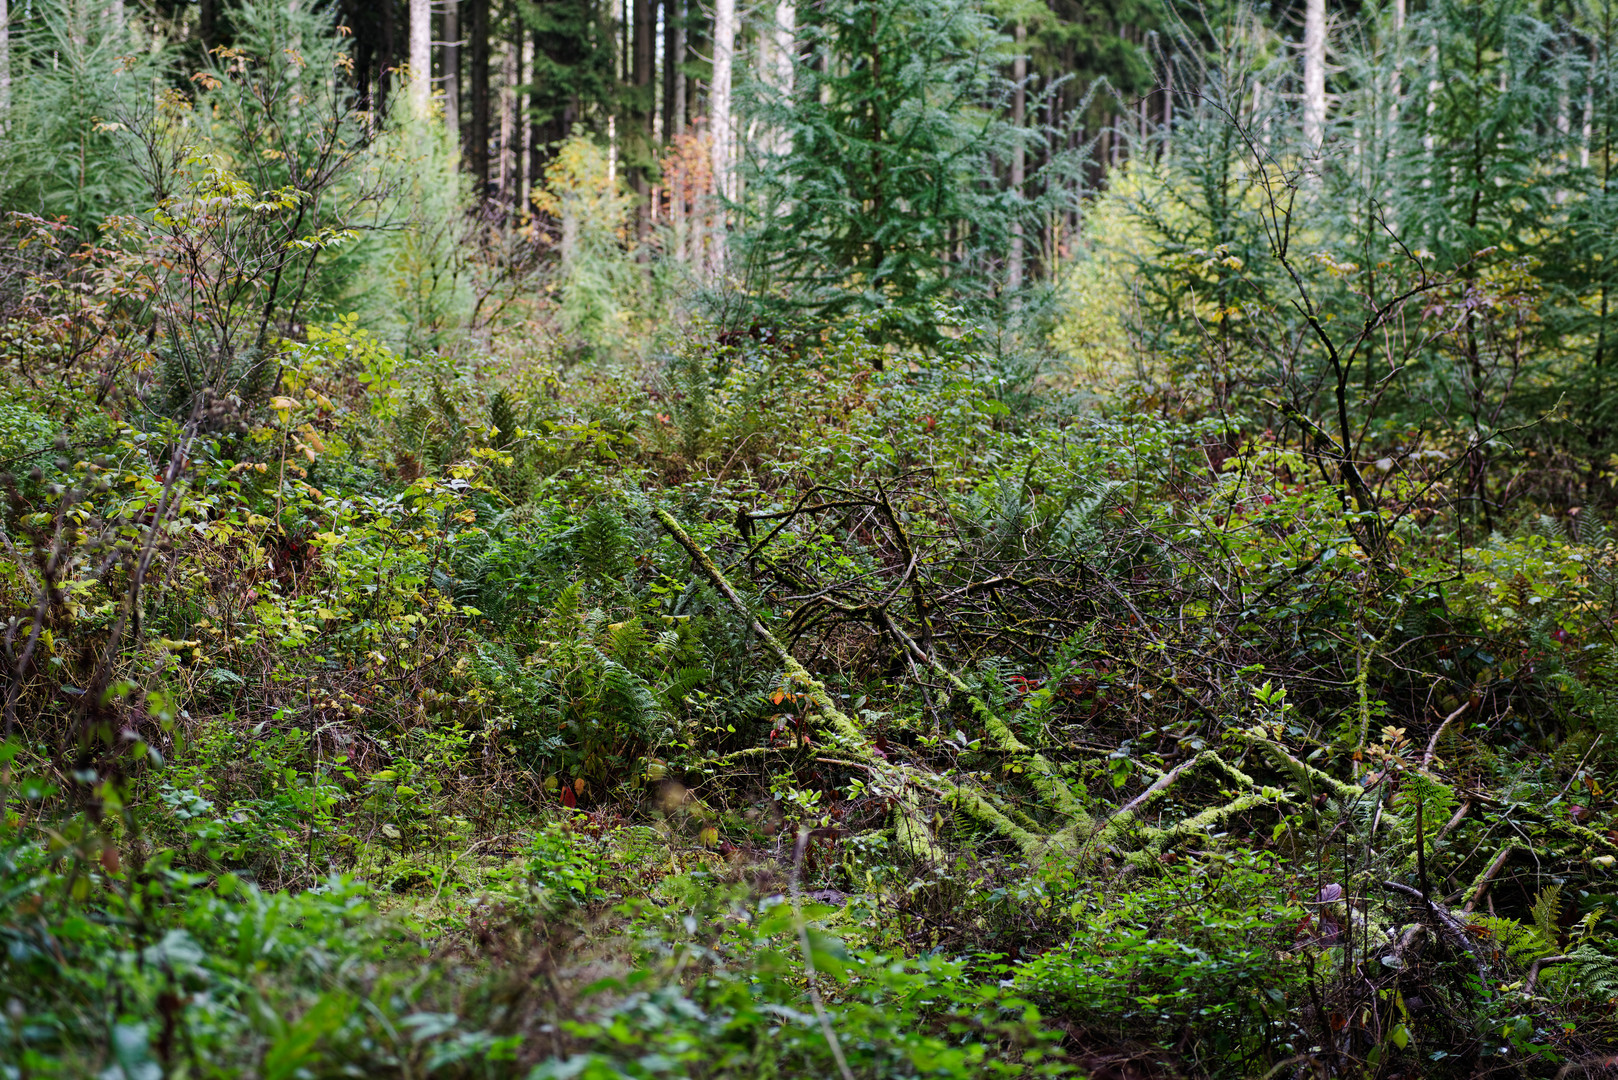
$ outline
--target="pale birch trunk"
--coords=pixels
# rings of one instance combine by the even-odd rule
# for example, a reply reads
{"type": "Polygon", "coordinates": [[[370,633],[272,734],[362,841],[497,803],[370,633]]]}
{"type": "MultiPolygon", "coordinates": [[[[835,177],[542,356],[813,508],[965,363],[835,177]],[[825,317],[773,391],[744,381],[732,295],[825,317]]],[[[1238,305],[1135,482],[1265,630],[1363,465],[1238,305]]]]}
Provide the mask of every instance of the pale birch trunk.
{"type": "Polygon", "coordinates": [[[1311,151],[1317,151],[1323,143],[1326,116],[1325,79],[1326,31],[1325,0],[1306,0],[1304,39],[1304,77],[1303,132],[1306,143],[1311,151]]]}
{"type": "Polygon", "coordinates": [[[1390,119],[1397,123],[1402,102],[1402,72],[1404,60],[1404,47],[1403,36],[1407,16],[1405,0],[1396,0],[1393,9],[1393,70],[1391,90],[1390,119]]]}
{"type": "MultiPolygon", "coordinates": [[[[519,133],[521,162],[530,162],[534,161],[533,146],[535,131],[533,123],[524,122],[521,105],[521,96],[513,89],[515,119],[519,133]]],[[[531,78],[534,70],[535,45],[531,34],[523,40],[521,64],[518,74],[520,78],[531,78]]],[[[518,201],[519,210],[529,210],[533,185],[539,181],[529,170],[523,170],[518,201]]]]}
{"type": "Polygon", "coordinates": [[[425,118],[429,108],[432,70],[431,55],[431,0],[409,0],[409,49],[408,58],[410,83],[409,95],[414,117],[420,119],[425,118]]]}
{"type": "Polygon", "coordinates": [[[11,101],[11,81],[9,16],[7,0],[0,0],[0,111],[8,114],[0,118],[0,128],[9,127],[9,113],[11,101]]]}
{"type": "Polygon", "coordinates": [[[460,108],[460,43],[459,0],[444,0],[444,40],[442,44],[441,60],[445,87],[445,123],[453,144],[458,147],[460,142],[459,120],[460,108]]]}
{"type": "Polygon", "coordinates": [[[710,88],[710,104],[712,135],[711,157],[715,195],[711,233],[711,264],[716,278],[725,273],[725,203],[734,196],[734,121],[732,111],[732,74],[736,28],[736,0],[716,0],[713,28],[712,82],[710,88]]]}
{"type": "MultiPolygon", "coordinates": [[[[1025,148],[1022,141],[1022,132],[1025,124],[1027,64],[1026,51],[1026,25],[1019,22],[1015,29],[1015,53],[1012,70],[1014,84],[1011,114],[1016,140],[1011,152],[1010,181],[1014,202],[1020,204],[1025,182],[1025,148]]],[[[1007,290],[1013,294],[1022,288],[1024,273],[1024,226],[1017,206],[1019,216],[1013,219],[1007,270],[1007,290]]]]}
{"type": "Polygon", "coordinates": [[[518,150],[516,86],[518,77],[518,54],[508,41],[503,43],[502,64],[501,68],[503,85],[500,92],[500,145],[498,189],[503,202],[509,205],[515,201],[516,154],[518,150]]]}
{"type": "Polygon", "coordinates": [[[672,31],[675,37],[671,54],[675,59],[673,74],[673,95],[672,116],[667,137],[672,140],[674,136],[685,131],[688,111],[687,94],[687,79],[684,67],[686,56],[686,31],[683,5],[675,4],[673,8],[678,21],[672,31]]]}

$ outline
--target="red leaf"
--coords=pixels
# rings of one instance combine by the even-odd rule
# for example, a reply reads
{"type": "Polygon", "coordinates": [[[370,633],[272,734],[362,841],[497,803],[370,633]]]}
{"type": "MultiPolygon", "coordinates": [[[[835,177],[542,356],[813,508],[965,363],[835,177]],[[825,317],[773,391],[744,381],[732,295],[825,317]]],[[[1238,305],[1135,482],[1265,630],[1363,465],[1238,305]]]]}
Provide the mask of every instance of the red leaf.
{"type": "Polygon", "coordinates": [[[569,785],[562,788],[561,797],[562,801],[567,807],[572,808],[576,807],[577,801],[572,785],[569,785]]]}

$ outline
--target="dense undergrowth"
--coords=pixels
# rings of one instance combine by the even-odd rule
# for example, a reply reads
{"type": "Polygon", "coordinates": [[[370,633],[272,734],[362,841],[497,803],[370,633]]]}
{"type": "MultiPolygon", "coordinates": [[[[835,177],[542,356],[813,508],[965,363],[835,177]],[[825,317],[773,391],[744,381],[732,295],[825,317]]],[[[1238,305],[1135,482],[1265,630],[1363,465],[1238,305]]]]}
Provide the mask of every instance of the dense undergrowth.
{"type": "Polygon", "coordinates": [[[1257,1074],[1328,1056],[1427,1074],[1581,1059],[1608,1041],[1613,842],[1598,770],[1608,732],[1612,549],[1549,521],[1470,550],[1464,564],[1414,524],[1393,530],[1385,566],[1360,549],[1335,493],[1281,442],[1251,438],[1209,467],[1218,425],[1076,410],[1056,383],[1029,383],[967,333],[947,355],[909,364],[849,332],[766,342],[687,335],[659,378],[637,368],[490,377],[475,358],[409,366],[366,334],[338,324],[287,353],[275,396],[227,423],[129,424],[73,378],[36,377],[50,354],[24,344],[7,354],[20,378],[7,409],[10,651],[24,665],[6,700],[5,1051],[12,1074],[334,1075],[378,1068],[422,1075],[834,1075],[838,1053],[854,1075],[1257,1074]],[[715,580],[658,520],[661,509],[712,562],[715,580]],[[783,669],[770,640],[803,662],[783,669]]]}
{"type": "MultiPolygon", "coordinates": [[[[1356,178],[1273,145],[1246,85],[1180,105],[1173,154],[1145,148],[1091,202],[1079,273],[994,320],[900,296],[864,320],[772,302],[720,281],[699,292],[631,235],[612,160],[582,134],[561,147],[530,217],[471,206],[441,134],[358,111],[327,11],[243,4],[238,47],[152,106],[79,132],[136,198],[30,196],[62,213],[7,213],[0,239],[0,603],[5,611],[0,807],[0,1076],[70,1076],[979,1077],[1601,1076],[1618,1053],[1618,822],[1608,786],[1618,722],[1618,571],[1600,365],[1580,367],[1607,309],[1596,277],[1556,285],[1539,262],[1477,236],[1437,253],[1388,236],[1388,218],[1337,211],[1354,182],[1443,216],[1422,176],[1356,178]]],[[[1570,215],[1598,185],[1588,161],[1577,174],[1510,174],[1570,215]]],[[[160,77],[85,41],[59,41],[69,73],[160,77]]]]}

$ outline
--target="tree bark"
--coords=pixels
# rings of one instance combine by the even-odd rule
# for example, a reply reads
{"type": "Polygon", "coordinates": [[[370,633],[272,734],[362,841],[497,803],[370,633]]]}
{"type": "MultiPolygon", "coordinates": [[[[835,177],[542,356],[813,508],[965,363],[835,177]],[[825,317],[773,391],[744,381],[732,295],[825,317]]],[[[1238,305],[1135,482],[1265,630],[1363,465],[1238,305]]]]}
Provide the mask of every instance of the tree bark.
{"type": "Polygon", "coordinates": [[[1303,134],[1309,150],[1316,151],[1322,146],[1326,117],[1325,79],[1326,31],[1325,0],[1306,0],[1304,39],[1304,77],[1303,134]]]}
{"type": "MultiPolygon", "coordinates": [[[[1026,25],[1020,21],[1015,27],[1015,44],[1016,54],[1013,59],[1012,74],[1014,85],[1011,109],[1011,117],[1017,140],[1012,148],[1010,167],[1010,184],[1014,202],[1021,203],[1025,181],[1025,151],[1021,134],[1025,125],[1027,65],[1026,46],[1026,25]]],[[[1022,288],[1024,273],[1024,227],[1020,215],[1012,221],[1007,270],[1007,292],[1015,293],[1022,288]]]]}
{"type": "Polygon", "coordinates": [[[540,43],[537,31],[533,31],[530,53],[527,138],[529,201],[524,204],[525,212],[532,209],[532,193],[542,184],[546,149],[545,127],[538,119],[541,102],[537,73],[540,61],[540,43]]]}
{"type": "Polygon", "coordinates": [[[379,117],[385,114],[390,105],[391,92],[393,88],[391,71],[397,66],[398,57],[395,38],[396,20],[396,5],[393,0],[386,0],[381,5],[381,35],[377,79],[374,94],[379,117]]]}
{"type": "Polygon", "coordinates": [[[508,40],[502,43],[500,106],[500,132],[498,170],[498,183],[500,198],[508,207],[516,203],[517,170],[517,142],[520,138],[517,131],[517,97],[515,90],[519,80],[518,45],[516,41],[508,40]]]}
{"type": "Polygon", "coordinates": [[[626,133],[626,145],[632,148],[630,179],[636,196],[636,216],[637,238],[642,246],[640,256],[643,261],[646,257],[644,245],[649,238],[651,229],[650,174],[647,164],[654,132],[655,94],[656,25],[654,0],[633,0],[632,8],[633,28],[633,47],[632,68],[633,104],[632,131],[626,133]]]}
{"type": "Polygon", "coordinates": [[[723,274],[725,267],[724,202],[733,198],[733,122],[731,96],[731,85],[736,25],[735,0],[716,0],[713,35],[713,75],[710,90],[710,103],[712,138],[711,160],[717,202],[711,236],[713,268],[716,274],[723,274]]]}
{"type": "Polygon", "coordinates": [[[443,22],[443,40],[441,48],[441,64],[444,83],[444,104],[446,128],[456,143],[460,142],[460,35],[459,0],[442,0],[444,5],[443,22]]]}
{"type": "MultiPolygon", "coordinates": [[[[769,68],[764,74],[785,100],[790,100],[794,89],[796,48],[796,9],[793,0],[777,0],[770,43],[769,68]]],[[[791,151],[791,135],[786,129],[779,129],[774,134],[771,147],[777,155],[784,156],[791,151]]]]}
{"type": "Polygon", "coordinates": [[[663,86],[663,138],[665,142],[671,141],[684,127],[684,94],[683,75],[679,69],[683,62],[684,44],[683,15],[680,0],[663,0],[663,33],[664,53],[663,86]]]}
{"type": "Polygon", "coordinates": [[[218,43],[217,36],[219,0],[199,0],[198,9],[198,37],[204,53],[210,50],[218,43]]]}
{"type": "Polygon", "coordinates": [[[490,0],[467,0],[470,10],[470,83],[471,113],[465,157],[479,197],[486,197],[489,189],[490,84],[489,11],[490,0]]]}
{"type": "MultiPolygon", "coordinates": [[[[1586,91],[1583,106],[1580,151],[1580,169],[1590,168],[1592,138],[1594,130],[1594,92],[1595,78],[1593,74],[1586,78],[1586,91]]],[[[1589,67],[1592,72],[1596,69],[1597,57],[1595,46],[1590,48],[1589,67]]]]}
{"type": "Polygon", "coordinates": [[[432,64],[431,59],[431,0],[409,0],[409,97],[414,117],[419,120],[427,116],[431,95],[432,64]]]}
{"type": "Polygon", "coordinates": [[[7,0],[0,0],[0,111],[8,114],[0,119],[0,131],[9,128],[9,111],[11,103],[11,82],[9,17],[7,0]]]}
{"type": "Polygon", "coordinates": [[[678,134],[689,129],[691,118],[689,99],[689,81],[685,68],[689,55],[689,41],[688,12],[685,0],[670,0],[677,14],[675,42],[673,52],[675,59],[673,75],[673,131],[678,134]]]}

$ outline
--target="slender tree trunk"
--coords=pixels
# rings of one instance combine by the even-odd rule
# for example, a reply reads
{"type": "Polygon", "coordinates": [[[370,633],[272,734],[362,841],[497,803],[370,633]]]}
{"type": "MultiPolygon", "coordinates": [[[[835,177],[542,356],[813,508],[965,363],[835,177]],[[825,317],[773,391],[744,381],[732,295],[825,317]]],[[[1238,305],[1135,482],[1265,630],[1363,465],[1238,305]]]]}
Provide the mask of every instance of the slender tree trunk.
{"type": "Polygon", "coordinates": [[[633,31],[632,82],[634,89],[634,116],[639,133],[650,139],[653,134],[653,118],[655,111],[655,99],[653,93],[653,82],[655,74],[656,42],[655,0],[632,0],[633,31]]]}
{"type": "Polygon", "coordinates": [[[431,0],[409,0],[409,95],[414,117],[420,120],[426,117],[431,98],[432,65],[431,60],[431,0]]]}
{"type": "Polygon", "coordinates": [[[678,0],[664,0],[662,5],[663,17],[663,38],[662,137],[665,142],[672,140],[683,127],[683,112],[676,106],[676,86],[677,70],[682,60],[682,27],[678,0]]]}
{"type": "Polygon", "coordinates": [[[470,84],[471,112],[466,156],[479,198],[487,197],[489,188],[490,78],[489,7],[492,0],[467,0],[471,15],[470,38],[470,84]]]}
{"type": "MultiPolygon", "coordinates": [[[[790,100],[793,91],[795,75],[794,65],[796,48],[796,9],[792,0],[779,0],[775,5],[771,29],[764,39],[760,54],[760,79],[767,85],[775,89],[784,100],[790,100]]],[[[764,134],[762,142],[767,151],[778,156],[783,156],[791,150],[790,132],[784,128],[778,128],[764,134]]]]}
{"type": "Polygon", "coordinates": [[[633,129],[626,143],[634,148],[631,178],[636,198],[636,226],[640,260],[646,259],[645,245],[650,236],[652,215],[650,203],[650,176],[646,161],[652,156],[649,152],[654,134],[655,98],[654,86],[656,50],[655,0],[633,0],[633,60],[632,69],[634,104],[633,129]]]}
{"type": "Polygon", "coordinates": [[[528,171],[530,199],[524,206],[525,211],[532,208],[531,195],[543,182],[544,167],[546,155],[546,126],[539,121],[541,103],[538,70],[540,58],[540,43],[536,30],[533,35],[529,70],[528,125],[528,171]]]}
{"type": "Polygon", "coordinates": [[[197,26],[198,38],[205,53],[217,44],[217,24],[219,0],[198,0],[198,22],[197,26]]]}
{"type": "Polygon", "coordinates": [[[1391,45],[1392,73],[1390,92],[1390,119],[1396,128],[1403,102],[1402,77],[1404,61],[1404,33],[1407,16],[1405,0],[1395,0],[1393,8],[1393,40],[1391,45]]]}
{"type": "Polygon", "coordinates": [[[1164,58],[1165,84],[1163,98],[1162,116],[1163,136],[1163,158],[1168,159],[1171,155],[1174,112],[1175,82],[1175,66],[1172,53],[1166,52],[1164,58]]]}
{"type": "Polygon", "coordinates": [[[690,123],[689,82],[685,67],[689,52],[689,36],[686,0],[669,0],[676,12],[675,41],[672,52],[675,58],[673,69],[673,126],[669,137],[688,130],[690,123]]]}
{"type": "MultiPolygon", "coordinates": [[[[518,88],[514,93],[516,108],[520,148],[517,166],[519,196],[517,210],[526,211],[531,204],[531,191],[539,176],[537,164],[537,125],[533,122],[532,115],[525,107],[525,96],[518,88]]],[[[535,70],[537,43],[532,35],[525,34],[519,56],[519,83],[529,86],[531,96],[535,70]]],[[[514,20],[521,26],[521,20],[514,15],[514,20]]]]}
{"type": "Polygon", "coordinates": [[[391,0],[386,0],[382,5],[381,38],[377,84],[375,95],[379,112],[384,115],[391,104],[392,80],[391,72],[397,66],[398,56],[395,36],[396,22],[396,4],[391,0]]]}
{"type": "Polygon", "coordinates": [[[735,0],[716,0],[713,36],[713,77],[710,89],[710,105],[712,129],[712,164],[714,185],[717,198],[712,232],[713,264],[716,274],[724,274],[726,258],[724,204],[734,196],[733,125],[731,85],[736,26],[735,0]]]}
{"type": "Polygon", "coordinates": [[[517,127],[516,87],[519,79],[518,66],[518,42],[508,40],[502,43],[500,110],[499,173],[499,191],[501,199],[508,207],[515,204],[517,197],[518,132],[517,127]]]}
{"type": "Polygon", "coordinates": [[[1024,273],[1024,224],[1021,217],[1020,208],[1025,181],[1025,147],[1022,141],[1022,133],[1025,126],[1027,65],[1026,48],[1026,25],[1019,21],[1015,28],[1015,54],[1012,67],[1012,75],[1014,83],[1011,114],[1016,140],[1011,152],[1010,173],[1011,191],[1018,215],[1012,222],[1007,271],[1007,291],[1014,294],[1022,289],[1024,273]]]}
{"type": "Polygon", "coordinates": [[[6,112],[6,116],[0,117],[0,130],[9,129],[9,111],[11,103],[10,32],[8,7],[7,0],[0,0],[0,112],[6,112]]]}
{"type": "Polygon", "coordinates": [[[1326,21],[1325,0],[1306,0],[1303,54],[1304,66],[1303,135],[1310,151],[1318,150],[1323,142],[1326,117],[1325,76],[1326,41],[1326,21]]]}
{"type": "Polygon", "coordinates": [[[794,66],[796,50],[796,8],[793,0],[777,0],[773,32],[774,56],[774,84],[789,96],[793,88],[795,71],[794,66]]]}
{"type": "Polygon", "coordinates": [[[446,127],[453,142],[458,144],[460,140],[460,35],[459,0],[443,0],[443,37],[440,60],[444,84],[444,106],[446,127]]]}
{"type": "Polygon", "coordinates": [[[1590,167],[1591,147],[1594,129],[1594,90],[1597,55],[1596,49],[1592,46],[1590,53],[1590,66],[1591,76],[1586,79],[1586,88],[1581,129],[1580,160],[1580,169],[1586,169],[1590,167]]]}

